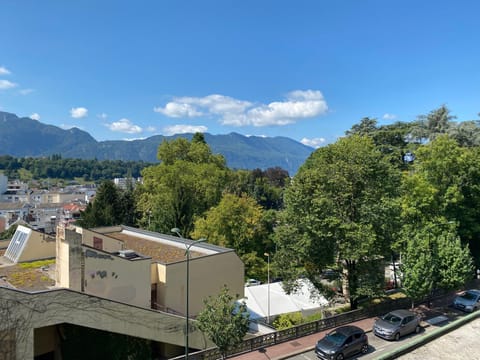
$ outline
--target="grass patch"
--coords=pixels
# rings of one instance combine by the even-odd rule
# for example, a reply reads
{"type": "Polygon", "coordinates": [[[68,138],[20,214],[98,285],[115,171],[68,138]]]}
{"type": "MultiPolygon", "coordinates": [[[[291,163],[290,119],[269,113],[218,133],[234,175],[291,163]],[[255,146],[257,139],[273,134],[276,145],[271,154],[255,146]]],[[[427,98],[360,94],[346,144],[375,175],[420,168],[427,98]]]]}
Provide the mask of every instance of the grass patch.
{"type": "Polygon", "coordinates": [[[42,260],[30,262],[22,263],[18,264],[20,268],[25,269],[32,269],[41,268],[41,267],[50,265],[55,263],[55,259],[49,259],[47,260],[42,260]]]}

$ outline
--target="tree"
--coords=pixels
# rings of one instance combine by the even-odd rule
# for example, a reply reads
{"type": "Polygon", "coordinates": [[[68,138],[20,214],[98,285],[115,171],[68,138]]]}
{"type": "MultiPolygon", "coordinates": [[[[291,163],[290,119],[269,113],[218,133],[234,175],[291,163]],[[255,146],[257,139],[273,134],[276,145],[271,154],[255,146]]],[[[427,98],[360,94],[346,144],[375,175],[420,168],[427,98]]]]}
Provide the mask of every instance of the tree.
{"type": "Polygon", "coordinates": [[[474,256],[478,265],[480,261],[480,245],[478,241],[480,230],[478,219],[480,215],[480,185],[478,181],[480,174],[479,148],[462,148],[452,139],[444,135],[418,148],[415,163],[411,172],[405,175],[402,185],[402,216],[404,224],[415,224],[411,231],[415,231],[427,223],[435,223],[437,218],[458,223],[458,234],[463,244],[469,244],[471,252],[474,256]]]}
{"type": "Polygon", "coordinates": [[[112,181],[104,181],[99,187],[96,193],[94,200],[88,204],[86,210],[81,212],[80,219],[76,221],[81,227],[88,228],[102,226],[118,225],[123,223],[123,214],[122,207],[120,202],[121,198],[120,190],[115,185],[112,181]]]}
{"type": "Polygon", "coordinates": [[[228,350],[234,347],[242,342],[249,328],[249,316],[245,302],[242,302],[237,306],[232,295],[230,295],[228,287],[224,286],[218,296],[210,296],[204,302],[204,308],[197,317],[197,322],[200,330],[204,332],[211,341],[216,344],[223,359],[226,358],[228,350]]]}
{"type": "Polygon", "coordinates": [[[480,146],[480,120],[475,121],[466,121],[457,123],[452,125],[449,129],[448,134],[454,139],[455,139],[460,146],[467,147],[480,146]]]}
{"type": "Polygon", "coordinates": [[[160,164],[146,168],[142,171],[143,185],[139,187],[137,194],[137,210],[142,214],[141,225],[155,231],[168,232],[174,227],[181,228],[184,237],[192,231],[195,216],[201,216],[207,210],[219,202],[228,177],[229,171],[222,156],[212,154],[208,145],[197,136],[195,141],[190,142],[182,137],[172,141],[164,141],[159,147],[158,153],[160,164]]]}
{"type": "Polygon", "coordinates": [[[437,109],[433,110],[427,115],[420,115],[417,120],[415,126],[413,130],[413,135],[417,138],[421,140],[433,140],[440,135],[445,134],[449,131],[452,125],[452,121],[457,117],[450,115],[450,110],[444,105],[443,105],[437,109]]]}
{"type": "Polygon", "coordinates": [[[349,136],[355,135],[362,136],[370,136],[375,132],[377,131],[377,119],[373,118],[366,117],[362,118],[359,124],[354,124],[350,130],[346,131],[346,135],[349,136]]]}
{"type": "Polygon", "coordinates": [[[227,186],[227,191],[240,196],[246,194],[254,199],[265,209],[269,209],[280,210],[283,206],[283,192],[285,187],[289,180],[288,172],[278,167],[273,168],[269,168],[264,171],[260,169],[248,170],[237,170],[233,172],[230,180],[227,186]]]}
{"type": "Polygon", "coordinates": [[[359,295],[373,291],[372,285],[363,280],[368,277],[369,265],[388,253],[396,233],[399,210],[396,200],[400,182],[400,174],[389,162],[375,146],[371,138],[354,135],[340,140],[333,144],[316,150],[299,170],[286,191],[285,202],[285,210],[276,234],[277,249],[276,258],[277,266],[289,290],[295,290],[295,282],[299,275],[303,274],[318,288],[322,287],[319,277],[323,269],[337,264],[342,267],[346,280],[346,294],[353,310],[356,306],[359,295]]]}
{"type": "Polygon", "coordinates": [[[205,217],[198,217],[195,222],[195,230],[189,235],[193,238],[207,238],[210,243],[234,249],[244,262],[246,266],[246,277],[253,277],[258,276],[259,268],[263,267],[266,271],[266,265],[263,259],[263,254],[271,250],[271,245],[268,240],[269,238],[268,228],[265,220],[267,217],[261,206],[257,204],[255,200],[245,195],[241,196],[237,196],[232,194],[224,194],[218,205],[213,207],[205,213],[205,217]]]}
{"type": "Polygon", "coordinates": [[[456,225],[447,222],[443,219],[438,219],[436,223],[427,223],[420,226],[411,227],[409,232],[403,235],[407,237],[405,249],[402,254],[402,267],[403,279],[402,284],[407,294],[412,300],[412,308],[414,300],[420,300],[428,296],[437,289],[452,290],[459,287],[472,277],[473,271],[473,262],[468,248],[461,244],[460,238],[456,234],[456,225]]]}

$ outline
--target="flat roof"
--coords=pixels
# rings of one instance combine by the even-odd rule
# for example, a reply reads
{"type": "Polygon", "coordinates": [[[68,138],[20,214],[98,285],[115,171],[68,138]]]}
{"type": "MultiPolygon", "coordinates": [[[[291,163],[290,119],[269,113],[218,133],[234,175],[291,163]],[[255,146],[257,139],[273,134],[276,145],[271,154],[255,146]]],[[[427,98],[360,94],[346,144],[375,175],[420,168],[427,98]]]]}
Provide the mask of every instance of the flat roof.
{"type": "MultiPolygon", "coordinates": [[[[193,240],[181,238],[164,234],[124,226],[116,227],[109,227],[94,229],[90,229],[91,231],[98,232],[102,234],[121,241],[125,243],[125,249],[132,250],[143,256],[151,257],[153,261],[167,264],[186,260],[186,247],[194,242],[193,240]]],[[[206,242],[201,242],[191,247],[190,252],[190,258],[196,258],[213,254],[234,251],[234,250],[213,245],[206,242]]]]}
{"type": "Polygon", "coordinates": [[[34,262],[13,264],[3,256],[0,256],[0,286],[5,286],[27,291],[38,291],[50,289],[55,287],[54,273],[55,273],[55,259],[45,260],[39,260],[34,262]]]}

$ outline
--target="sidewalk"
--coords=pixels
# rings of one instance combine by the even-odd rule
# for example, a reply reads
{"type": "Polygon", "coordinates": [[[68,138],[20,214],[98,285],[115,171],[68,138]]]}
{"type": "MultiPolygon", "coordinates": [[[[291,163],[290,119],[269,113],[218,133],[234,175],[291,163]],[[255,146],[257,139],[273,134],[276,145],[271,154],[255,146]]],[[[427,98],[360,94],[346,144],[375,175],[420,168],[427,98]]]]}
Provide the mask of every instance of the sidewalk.
{"type": "MultiPolygon", "coordinates": [[[[229,359],[242,360],[278,360],[286,358],[315,349],[316,342],[333,329],[329,329],[311,335],[259,349],[247,353],[232,357],[229,359]]],[[[427,327],[431,325],[425,321],[441,315],[445,315],[445,308],[451,303],[455,294],[452,294],[436,300],[429,307],[422,305],[415,307],[414,311],[422,316],[422,326],[427,327]]],[[[372,317],[350,323],[363,329],[367,332],[371,332],[376,317],[372,317]]]]}

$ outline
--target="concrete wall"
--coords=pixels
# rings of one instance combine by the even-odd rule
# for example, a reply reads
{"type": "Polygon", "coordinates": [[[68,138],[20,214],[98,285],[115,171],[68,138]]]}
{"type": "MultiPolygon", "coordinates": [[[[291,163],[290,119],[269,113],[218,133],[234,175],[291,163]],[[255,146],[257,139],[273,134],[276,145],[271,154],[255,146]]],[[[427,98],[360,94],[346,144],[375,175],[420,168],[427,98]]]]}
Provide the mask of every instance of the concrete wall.
{"type": "MultiPolygon", "coordinates": [[[[11,359],[33,360],[34,356],[40,354],[35,352],[35,343],[41,339],[50,342],[36,349],[41,352],[51,349],[54,338],[49,329],[36,331],[38,329],[65,323],[147,339],[162,343],[170,344],[168,348],[173,349],[177,346],[181,353],[185,341],[184,330],[185,319],[177,316],[107,300],[65,289],[52,290],[44,292],[29,293],[7,288],[0,287],[0,343],[0,358],[10,347],[13,340],[15,355],[11,359]]],[[[189,344],[193,349],[205,349],[214,345],[193,325],[190,329],[189,344]]]]}
{"type": "Polygon", "coordinates": [[[104,252],[100,250],[84,247],[84,289],[86,293],[130,304],[150,308],[151,280],[151,258],[134,260],[130,260],[104,252]]]}
{"type": "MultiPolygon", "coordinates": [[[[190,259],[189,270],[189,315],[195,317],[202,309],[204,300],[209,296],[213,296],[218,295],[224,285],[228,287],[231,293],[234,297],[238,294],[241,299],[244,295],[244,265],[235,252],[231,251],[190,259]]],[[[186,261],[173,263],[165,266],[165,277],[159,270],[159,278],[160,280],[157,300],[168,308],[182,314],[186,314],[186,261]]]]}

